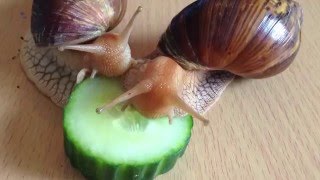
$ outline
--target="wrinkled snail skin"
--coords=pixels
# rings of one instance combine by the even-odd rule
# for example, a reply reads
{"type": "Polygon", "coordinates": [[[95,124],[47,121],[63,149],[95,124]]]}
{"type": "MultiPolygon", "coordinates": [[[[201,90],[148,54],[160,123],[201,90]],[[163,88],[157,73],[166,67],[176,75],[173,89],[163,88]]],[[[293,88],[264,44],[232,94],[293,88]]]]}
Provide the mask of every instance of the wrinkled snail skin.
{"type": "Polygon", "coordinates": [[[177,60],[184,67],[188,69],[223,70],[228,71],[239,76],[250,78],[261,78],[275,75],[285,70],[291,63],[299,50],[301,38],[302,10],[298,3],[290,0],[198,0],[187,7],[178,14],[172,21],[167,30],[163,35],[159,43],[159,48],[163,53],[172,57],[177,60]]]}
{"type": "Polygon", "coordinates": [[[75,84],[77,75],[80,69],[85,66],[81,61],[74,60],[83,58],[83,54],[71,52],[60,52],[55,48],[41,47],[37,47],[30,32],[25,37],[21,48],[20,57],[21,65],[27,76],[35,85],[40,91],[51,99],[57,106],[63,107],[67,102],[70,94],[75,84]]]}
{"type": "Polygon", "coordinates": [[[95,38],[112,29],[121,21],[125,13],[127,5],[127,0],[50,0],[46,1],[42,0],[34,0],[32,10],[31,28],[34,39],[37,46],[52,46],[81,43],[95,38]]]}

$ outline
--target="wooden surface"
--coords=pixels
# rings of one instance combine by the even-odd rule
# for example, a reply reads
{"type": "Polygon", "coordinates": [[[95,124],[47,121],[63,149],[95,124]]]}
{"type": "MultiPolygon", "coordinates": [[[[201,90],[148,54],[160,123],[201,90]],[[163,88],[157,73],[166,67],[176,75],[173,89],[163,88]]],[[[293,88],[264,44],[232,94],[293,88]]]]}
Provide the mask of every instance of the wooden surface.
{"type": "MultiPolygon", "coordinates": [[[[320,0],[300,0],[304,9],[303,42],[300,53],[291,67],[284,73],[276,77],[262,80],[237,80],[230,85],[219,102],[207,115],[211,120],[210,127],[203,127],[201,123],[196,123],[190,145],[185,155],[171,172],[158,178],[167,180],[220,179],[320,179],[320,62],[320,0]]],[[[19,60],[16,56],[21,43],[20,38],[29,27],[30,18],[31,0],[0,0],[0,99],[2,104],[0,108],[0,179],[82,179],[81,175],[71,167],[64,153],[63,146],[62,119],[62,111],[41,94],[37,90],[27,79],[20,67],[19,60]]],[[[129,9],[123,22],[120,26],[124,25],[139,3],[145,7],[138,20],[131,40],[134,56],[143,56],[153,50],[159,37],[173,16],[192,0],[166,0],[141,1],[129,1],[129,9]]]]}

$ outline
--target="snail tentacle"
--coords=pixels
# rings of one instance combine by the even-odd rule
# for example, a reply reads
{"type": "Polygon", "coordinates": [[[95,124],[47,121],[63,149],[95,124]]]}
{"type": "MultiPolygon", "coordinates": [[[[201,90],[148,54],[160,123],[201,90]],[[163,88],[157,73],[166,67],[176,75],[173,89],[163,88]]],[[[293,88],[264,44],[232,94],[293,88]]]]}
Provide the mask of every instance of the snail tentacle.
{"type": "Polygon", "coordinates": [[[84,79],[86,75],[87,72],[89,72],[89,69],[85,68],[81,70],[80,70],[78,74],[77,73],[77,77],[76,84],[77,84],[81,83],[84,79]]]}
{"type": "Polygon", "coordinates": [[[98,45],[90,44],[85,44],[83,45],[70,45],[60,46],[58,49],[61,51],[69,50],[80,51],[90,53],[101,55],[103,55],[105,51],[105,50],[102,46],[98,45]]]}
{"type": "Polygon", "coordinates": [[[94,69],[93,68],[90,78],[93,79],[94,79],[98,72],[98,70],[94,69]]]}
{"type": "Polygon", "coordinates": [[[122,32],[120,36],[121,37],[121,41],[125,44],[128,44],[129,39],[133,29],[134,23],[135,20],[137,16],[142,10],[142,6],[139,6],[133,15],[125,28],[122,32]]]}
{"type": "Polygon", "coordinates": [[[168,115],[169,124],[171,125],[173,121],[174,114],[174,110],[172,109],[171,109],[168,114],[167,117],[168,115]]]}
{"type": "Polygon", "coordinates": [[[197,112],[189,105],[182,99],[178,96],[177,95],[174,101],[176,107],[183,110],[184,111],[189,114],[198,119],[204,123],[204,125],[208,125],[209,124],[209,120],[208,120],[201,115],[197,112]]]}
{"type": "Polygon", "coordinates": [[[126,102],[125,102],[121,109],[122,113],[123,112],[130,106],[130,102],[128,101],[126,102]]]}
{"type": "Polygon", "coordinates": [[[123,94],[116,98],[111,102],[106,104],[101,107],[97,108],[96,111],[99,114],[103,112],[103,111],[111,108],[115,106],[120,103],[127,101],[134,97],[148,92],[151,91],[152,87],[152,82],[148,80],[146,80],[139,83],[134,87],[123,94]]]}

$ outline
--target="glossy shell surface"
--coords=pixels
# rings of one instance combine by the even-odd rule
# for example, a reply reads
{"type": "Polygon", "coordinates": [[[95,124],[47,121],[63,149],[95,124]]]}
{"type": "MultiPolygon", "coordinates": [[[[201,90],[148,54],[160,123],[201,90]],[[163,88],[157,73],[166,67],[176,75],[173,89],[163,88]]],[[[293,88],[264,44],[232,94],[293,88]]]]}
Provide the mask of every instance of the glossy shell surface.
{"type": "Polygon", "coordinates": [[[114,28],[122,19],[125,13],[127,4],[127,0],[34,0],[32,11],[31,29],[35,42],[37,46],[52,46],[70,44],[76,44],[93,39],[114,28]]]}
{"type": "Polygon", "coordinates": [[[291,0],[198,0],[187,7],[178,14],[172,21],[167,30],[163,35],[159,44],[159,49],[165,54],[174,57],[181,64],[190,69],[195,68],[217,70],[225,70],[237,75],[244,77],[257,78],[268,77],[279,73],[286,69],[291,63],[299,50],[301,38],[302,10],[298,3],[291,0]]]}

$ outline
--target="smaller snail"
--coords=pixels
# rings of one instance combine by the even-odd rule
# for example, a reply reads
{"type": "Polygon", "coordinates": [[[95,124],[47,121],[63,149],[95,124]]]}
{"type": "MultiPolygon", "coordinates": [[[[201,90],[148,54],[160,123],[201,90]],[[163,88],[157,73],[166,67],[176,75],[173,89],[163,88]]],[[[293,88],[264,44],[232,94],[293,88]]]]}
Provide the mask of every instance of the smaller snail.
{"type": "Polygon", "coordinates": [[[85,58],[87,59],[87,68],[82,69],[79,73],[77,79],[77,83],[81,82],[84,79],[86,72],[90,70],[88,68],[92,69],[91,79],[92,77],[93,79],[98,72],[102,75],[110,77],[119,76],[123,74],[130,68],[132,64],[137,62],[131,58],[131,51],[128,42],[130,35],[132,31],[134,21],[139,12],[141,12],[142,8],[143,7],[139,6],[126,27],[121,34],[111,33],[107,33],[103,34],[96,39],[92,44],[72,45],[68,45],[60,46],[59,49],[61,51],[68,50],[72,50],[84,52],[89,53],[85,58]]]}
{"type": "Polygon", "coordinates": [[[67,0],[50,0],[46,1],[40,0],[33,0],[31,23],[31,33],[28,31],[22,44],[20,56],[21,64],[27,76],[37,87],[40,91],[51,99],[57,105],[63,107],[66,103],[73,88],[76,83],[77,77],[84,73],[84,70],[79,74],[80,70],[86,68],[90,68],[91,62],[86,61],[87,54],[74,51],[59,52],[56,47],[79,44],[93,40],[111,30],[120,23],[126,11],[127,4],[127,0],[67,0]]]}

